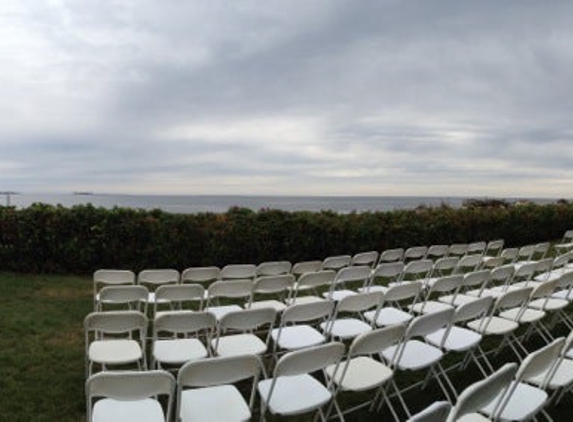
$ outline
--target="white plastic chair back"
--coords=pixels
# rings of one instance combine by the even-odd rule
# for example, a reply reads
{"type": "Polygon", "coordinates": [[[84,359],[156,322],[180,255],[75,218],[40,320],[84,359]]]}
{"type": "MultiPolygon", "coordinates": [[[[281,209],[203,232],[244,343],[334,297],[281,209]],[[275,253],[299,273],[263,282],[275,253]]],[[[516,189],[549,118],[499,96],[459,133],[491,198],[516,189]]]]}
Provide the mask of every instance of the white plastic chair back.
{"type": "Polygon", "coordinates": [[[501,310],[509,308],[517,307],[528,301],[529,298],[534,287],[525,287],[519,289],[511,290],[505,293],[498,298],[494,306],[496,310],[501,310]]]}
{"type": "Polygon", "coordinates": [[[548,242],[541,242],[543,243],[539,243],[534,246],[534,250],[532,255],[532,259],[540,260],[545,259],[550,247],[550,243],[548,242]]]}
{"type": "Polygon", "coordinates": [[[525,263],[519,266],[515,271],[512,280],[512,282],[519,280],[525,281],[529,281],[532,277],[534,275],[537,263],[535,262],[528,262],[530,263],[525,263]]]}
{"type": "Polygon", "coordinates": [[[482,254],[474,254],[472,255],[466,255],[461,257],[455,270],[456,273],[464,273],[474,271],[478,268],[481,263],[482,259],[482,254]]]}
{"type": "Polygon", "coordinates": [[[295,280],[293,274],[283,274],[285,275],[266,276],[262,276],[257,278],[253,286],[253,296],[256,294],[277,294],[289,291],[294,285],[295,280]]]}
{"type": "Polygon", "coordinates": [[[95,331],[100,334],[119,334],[137,331],[144,337],[148,322],[147,317],[142,313],[138,311],[110,311],[100,313],[96,312],[88,314],[84,321],[84,328],[86,333],[95,331]]]}
{"type": "Polygon", "coordinates": [[[399,301],[407,299],[416,299],[422,291],[423,285],[422,281],[416,281],[412,282],[404,283],[394,285],[388,289],[385,295],[385,301],[390,302],[395,301],[399,301]]]}
{"type": "Polygon", "coordinates": [[[404,263],[401,261],[392,262],[382,263],[377,266],[372,273],[371,280],[375,280],[377,278],[381,278],[388,279],[391,281],[395,281],[401,274],[404,269],[404,263]]]}
{"type": "Polygon", "coordinates": [[[415,246],[409,248],[405,250],[404,255],[404,261],[411,260],[421,260],[425,258],[428,248],[427,246],[415,246]]]}
{"type": "Polygon", "coordinates": [[[350,266],[366,266],[371,268],[375,266],[378,260],[379,255],[377,251],[371,251],[365,252],[355,254],[352,258],[350,266]]]}
{"type": "Polygon", "coordinates": [[[220,276],[221,280],[249,279],[254,279],[256,275],[256,266],[252,264],[231,264],[227,265],[221,269],[220,276]]]}
{"type": "Polygon", "coordinates": [[[362,286],[366,284],[370,276],[371,272],[370,268],[366,266],[358,266],[354,267],[349,267],[343,268],[338,271],[332,284],[333,289],[339,284],[361,282],[362,286]]]}
{"type": "Polygon", "coordinates": [[[280,358],[275,367],[273,378],[284,376],[290,376],[311,373],[324,368],[330,365],[335,365],[339,363],[345,351],[345,347],[343,343],[335,342],[331,342],[326,344],[312,347],[301,350],[290,352],[280,358]]]}
{"type": "Polygon", "coordinates": [[[454,323],[463,322],[482,317],[487,314],[491,307],[493,302],[493,297],[489,296],[485,296],[473,301],[460,305],[455,311],[452,321],[454,323]]]}
{"type": "Polygon", "coordinates": [[[451,273],[456,268],[459,261],[458,257],[453,256],[451,257],[445,257],[437,259],[435,262],[432,269],[431,276],[439,276],[448,275],[445,273],[451,273]]]}
{"type": "Polygon", "coordinates": [[[410,339],[416,337],[428,335],[436,331],[449,325],[452,319],[455,310],[452,308],[419,316],[413,319],[406,330],[405,337],[406,339],[410,339]]]}
{"type": "Polygon", "coordinates": [[[181,283],[197,283],[204,284],[212,282],[220,279],[220,268],[213,266],[208,267],[194,267],[188,268],[183,271],[181,275],[181,283]]]}
{"type": "Polygon", "coordinates": [[[423,280],[427,279],[429,275],[432,270],[434,264],[432,260],[426,259],[417,260],[408,262],[405,266],[400,277],[400,281],[413,280],[423,280]]]}
{"type": "Polygon", "coordinates": [[[534,274],[534,278],[538,281],[547,280],[551,270],[553,269],[554,260],[551,258],[545,258],[536,262],[534,274]]]}
{"type": "MultiPolygon", "coordinates": [[[[384,293],[380,292],[372,292],[368,293],[363,293],[344,297],[344,298],[339,301],[336,307],[336,314],[340,312],[362,312],[367,310],[381,305],[384,299],[384,293]]],[[[336,318],[335,314],[334,318],[336,318]]]]}
{"type": "Polygon", "coordinates": [[[450,292],[456,289],[460,286],[464,279],[463,275],[459,274],[452,275],[446,276],[439,278],[433,283],[428,292],[428,297],[433,293],[445,293],[450,292]]]}
{"type": "Polygon", "coordinates": [[[323,286],[330,286],[336,275],[336,272],[332,270],[324,270],[322,271],[312,272],[303,274],[299,279],[296,285],[296,290],[294,294],[295,298],[298,290],[302,290],[306,288],[317,288],[323,286]]]}
{"type": "Polygon", "coordinates": [[[352,258],[350,255],[342,255],[338,256],[332,256],[328,257],[323,260],[321,270],[332,270],[337,271],[341,269],[350,265],[352,258]]]}
{"type": "Polygon", "coordinates": [[[158,307],[161,304],[166,302],[170,305],[172,304],[181,305],[185,302],[198,302],[198,309],[201,310],[203,306],[203,302],[205,295],[205,288],[199,284],[182,284],[172,285],[172,284],[159,286],[155,292],[154,312],[157,313],[158,307]]]}
{"type": "Polygon", "coordinates": [[[468,245],[469,244],[451,244],[449,248],[448,256],[455,256],[462,257],[467,253],[468,245]]]}
{"type": "Polygon", "coordinates": [[[97,310],[102,312],[104,304],[115,305],[129,305],[130,309],[141,310],[141,304],[143,304],[144,312],[145,313],[149,293],[147,287],[136,285],[113,285],[104,287],[100,290],[97,310]]]}
{"type": "Polygon", "coordinates": [[[215,299],[223,297],[228,298],[250,298],[254,283],[252,279],[238,279],[234,280],[222,280],[212,283],[208,288],[208,305],[215,299]]]}
{"type": "Polygon", "coordinates": [[[288,261],[270,261],[261,263],[256,267],[256,274],[258,277],[265,276],[276,276],[280,275],[289,274],[292,268],[292,264],[288,261]]]}
{"type": "Polygon", "coordinates": [[[517,255],[517,261],[527,261],[531,260],[532,257],[535,250],[535,245],[527,245],[520,248],[519,249],[517,255]]]}
{"type": "Polygon", "coordinates": [[[138,275],[138,284],[151,286],[152,285],[158,286],[164,284],[174,284],[179,283],[180,275],[178,271],[173,269],[148,269],[146,270],[142,270],[138,275]]]}
{"type": "Polygon", "coordinates": [[[554,279],[556,280],[552,280],[538,283],[534,288],[531,294],[531,299],[536,299],[545,298],[549,299],[549,297],[554,291],[557,286],[559,279],[554,279]]]}
{"type": "Polygon", "coordinates": [[[573,241],[573,230],[566,230],[560,243],[569,243],[573,241]]]}
{"type": "Polygon", "coordinates": [[[297,278],[301,276],[306,273],[321,271],[320,270],[322,266],[322,261],[315,260],[317,261],[306,261],[295,263],[292,269],[292,274],[297,278]]]}
{"type": "Polygon", "coordinates": [[[468,246],[466,254],[470,255],[473,254],[477,254],[481,256],[484,254],[486,249],[487,245],[485,241],[477,241],[479,242],[475,242],[468,244],[468,246]]]}
{"type": "Polygon", "coordinates": [[[252,355],[238,355],[240,356],[218,357],[188,362],[180,368],[177,380],[178,388],[189,387],[207,387],[225,384],[231,384],[251,377],[258,378],[262,365],[259,357],[252,355]]]}
{"type": "Polygon", "coordinates": [[[494,257],[498,257],[501,253],[504,246],[504,240],[502,239],[496,239],[498,240],[493,240],[488,242],[484,255],[494,257]]]}
{"type": "Polygon", "coordinates": [[[479,270],[464,274],[464,279],[461,285],[467,288],[481,286],[488,282],[491,276],[491,270],[479,270]]]}
{"type": "Polygon", "coordinates": [[[435,260],[443,258],[446,256],[449,250],[449,246],[447,245],[431,245],[428,249],[426,254],[426,258],[428,259],[435,260]]]}
{"type": "Polygon", "coordinates": [[[501,251],[500,257],[502,257],[506,263],[514,263],[517,259],[518,254],[520,249],[516,248],[507,248],[501,251]]]}
{"type": "Polygon", "coordinates": [[[491,279],[494,284],[498,285],[502,284],[507,284],[512,278],[515,270],[513,265],[509,264],[503,265],[498,267],[491,270],[491,279]]]}
{"type": "Polygon", "coordinates": [[[497,257],[488,257],[486,258],[488,259],[483,261],[481,267],[485,269],[494,269],[499,267],[503,265],[505,261],[502,257],[495,256],[497,257]]]}
{"type": "Polygon", "coordinates": [[[93,277],[94,285],[112,285],[131,284],[135,284],[136,278],[135,274],[129,270],[119,270],[105,269],[101,269],[94,272],[93,277]]]}
{"type": "Polygon", "coordinates": [[[87,414],[86,421],[92,422],[92,415],[94,399],[99,398],[108,398],[120,401],[134,401],[159,396],[167,396],[167,409],[164,420],[171,421],[171,417],[176,380],[169,372],[158,370],[153,371],[109,371],[101,372],[91,376],[86,383],[86,394],[87,414]]]}
{"type": "Polygon", "coordinates": [[[460,394],[455,405],[447,417],[446,422],[453,422],[457,421],[465,415],[474,413],[486,406],[499,395],[508,388],[517,371],[517,363],[507,363],[488,377],[469,386],[460,394]]]}
{"type": "Polygon", "coordinates": [[[228,330],[247,331],[252,331],[266,325],[272,326],[275,321],[277,312],[272,308],[259,308],[257,309],[247,309],[239,311],[232,311],[224,315],[219,322],[219,326],[220,332],[224,332],[228,330]]]}
{"type": "Polygon", "coordinates": [[[327,319],[331,316],[334,309],[334,302],[330,301],[319,301],[321,302],[304,303],[288,307],[283,313],[281,319],[281,326],[291,322],[295,323],[311,321],[323,318],[327,319]]]}
{"type": "Polygon", "coordinates": [[[409,418],[406,422],[444,422],[446,419],[452,407],[450,403],[446,401],[441,401],[433,403],[425,409],[416,414],[409,418]]]}
{"type": "Polygon", "coordinates": [[[529,354],[522,362],[514,379],[518,382],[523,381],[527,382],[530,379],[537,376],[542,373],[547,373],[546,379],[543,382],[541,387],[544,389],[552,374],[550,370],[559,357],[565,343],[565,337],[560,337],[549,344],[536,351],[529,354]]]}
{"type": "Polygon", "coordinates": [[[392,262],[397,261],[402,261],[404,258],[404,250],[401,248],[398,248],[394,249],[390,249],[383,251],[380,255],[379,260],[379,264],[392,262]]]}
{"type": "Polygon", "coordinates": [[[216,319],[214,315],[208,312],[180,311],[162,313],[156,317],[153,324],[154,338],[157,338],[159,333],[164,332],[175,334],[190,334],[205,330],[210,335],[216,327],[216,319]]]}
{"type": "Polygon", "coordinates": [[[375,354],[389,347],[399,344],[404,337],[406,330],[406,325],[402,324],[398,324],[377,329],[361,334],[354,339],[349,349],[348,356],[350,357],[375,354]]]}

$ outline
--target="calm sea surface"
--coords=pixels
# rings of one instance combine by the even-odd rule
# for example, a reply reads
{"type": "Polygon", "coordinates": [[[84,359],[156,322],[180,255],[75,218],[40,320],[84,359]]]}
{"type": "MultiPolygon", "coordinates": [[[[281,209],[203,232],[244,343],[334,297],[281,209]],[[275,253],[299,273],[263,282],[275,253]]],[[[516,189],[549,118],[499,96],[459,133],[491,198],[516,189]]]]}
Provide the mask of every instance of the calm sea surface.
{"type": "MultiPolygon", "coordinates": [[[[36,194],[20,193],[9,196],[0,195],[0,203],[6,206],[9,199],[10,205],[22,208],[37,202],[55,205],[60,204],[66,207],[90,203],[97,207],[111,208],[116,207],[125,207],[139,209],[159,209],[174,213],[188,213],[209,212],[222,213],[235,206],[258,210],[265,208],[289,211],[313,211],[330,210],[341,213],[373,211],[389,211],[399,209],[413,209],[420,205],[438,206],[443,203],[453,207],[460,207],[466,198],[462,197],[393,197],[389,196],[373,197],[320,197],[298,196],[228,196],[190,195],[130,195],[108,194],[36,194]]],[[[550,203],[555,199],[529,198],[527,199],[539,203],[550,203]]],[[[506,198],[511,201],[517,198],[506,198]]]]}

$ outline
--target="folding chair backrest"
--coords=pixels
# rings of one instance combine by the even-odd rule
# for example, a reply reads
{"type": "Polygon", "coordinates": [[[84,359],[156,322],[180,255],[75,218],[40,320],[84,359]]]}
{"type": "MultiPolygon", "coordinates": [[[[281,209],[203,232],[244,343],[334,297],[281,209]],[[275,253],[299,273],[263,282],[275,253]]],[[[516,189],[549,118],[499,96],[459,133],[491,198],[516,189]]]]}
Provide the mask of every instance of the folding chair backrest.
{"type": "Polygon", "coordinates": [[[256,275],[256,266],[252,264],[231,264],[227,265],[221,269],[220,276],[221,280],[249,279],[254,279],[256,275]]]}
{"type": "Polygon", "coordinates": [[[459,274],[450,275],[438,278],[432,285],[428,293],[428,296],[434,293],[443,293],[452,291],[459,287],[464,279],[463,275],[459,274]]]}
{"type": "Polygon", "coordinates": [[[265,325],[272,325],[276,318],[277,311],[272,308],[258,308],[256,309],[248,309],[237,311],[232,311],[224,315],[219,323],[219,327],[222,332],[229,330],[237,330],[244,331],[257,329],[265,325]]]}
{"type": "Polygon", "coordinates": [[[136,285],[113,285],[104,287],[101,289],[99,299],[99,310],[102,310],[102,305],[106,303],[117,304],[145,303],[148,299],[149,293],[147,287],[136,285]]]}
{"type": "Polygon", "coordinates": [[[447,326],[451,322],[454,312],[454,308],[446,309],[438,312],[422,315],[415,318],[411,321],[406,330],[405,337],[409,339],[420,336],[425,336],[447,326]]]}
{"type": "Polygon", "coordinates": [[[424,284],[420,281],[413,281],[394,285],[387,290],[385,295],[385,299],[387,302],[394,301],[399,301],[412,298],[417,298],[421,292],[424,284]]]}
{"type": "Polygon", "coordinates": [[[557,287],[560,289],[572,289],[573,287],[573,271],[569,271],[571,272],[566,272],[561,275],[558,279],[558,283],[557,287]]]}
{"type": "Polygon", "coordinates": [[[322,261],[314,260],[316,261],[306,261],[295,263],[292,269],[292,274],[297,278],[301,276],[306,273],[320,271],[322,265],[322,261]]]}
{"type": "Polygon", "coordinates": [[[572,257],[572,255],[569,251],[568,253],[562,254],[554,258],[552,268],[555,269],[561,268],[568,264],[572,257]]]}
{"type": "Polygon", "coordinates": [[[479,270],[464,274],[464,279],[462,283],[463,287],[471,287],[480,286],[489,281],[491,276],[491,270],[479,270]]]}
{"type": "Polygon", "coordinates": [[[504,258],[505,262],[510,263],[514,263],[517,259],[518,254],[520,249],[516,248],[507,248],[501,251],[500,257],[504,258]]]}
{"type": "Polygon", "coordinates": [[[440,401],[433,403],[425,409],[409,418],[406,422],[444,422],[446,419],[452,407],[450,403],[446,401],[440,401]]]}
{"type": "Polygon", "coordinates": [[[487,314],[490,309],[493,302],[493,297],[489,296],[485,296],[473,301],[469,302],[461,305],[456,309],[452,321],[455,323],[462,322],[482,317],[487,314]]]}
{"type": "Polygon", "coordinates": [[[534,250],[532,255],[532,259],[541,260],[545,258],[548,252],[550,247],[550,243],[548,242],[541,242],[543,243],[539,243],[534,246],[534,250]]]}
{"type": "Polygon", "coordinates": [[[333,285],[341,283],[349,283],[361,281],[361,282],[366,283],[370,276],[371,272],[370,268],[366,266],[357,266],[355,267],[348,267],[340,269],[337,273],[335,277],[333,285]]]}
{"type": "Polygon", "coordinates": [[[487,257],[488,259],[483,261],[481,267],[481,268],[488,269],[494,269],[499,267],[503,265],[505,261],[502,257],[497,256],[495,257],[487,257]]]}
{"type": "Polygon", "coordinates": [[[288,274],[290,273],[292,268],[292,264],[288,261],[270,261],[261,263],[256,267],[256,274],[258,277],[263,276],[272,276],[288,274]]]}
{"type": "Polygon", "coordinates": [[[379,255],[377,251],[371,251],[365,252],[355,254],[352,258],[350,266],[367,266],[371,268],[376,265],[379,255]]]}
{"type": "Polygon", "coordinates": [[[155,293],[155,306],[162,302],[179,303],[193,301],[199,301],[201,305],[205,295],[205,288],[199,284],[179,284],[175,285],[163,285],[158,287],[155,293]]]}
{"type": "Polygon", "coordinates": [[[136,277],[133,271],[127,270],[100,269],[94,272],[93,276],[94,286],[105,285],[114,285],[135,284],[136,277]]]}
{"type": "Polygon", "coordinates": [[[377,306],[381,305],[384,299],[384,292],[371,292],[369,293],[363,293],[354,295],[350,295],[345,297],[338,302],[336,312],[362,312],[377,306]]]}
{"type": "Polygon", "coordinates": [[[138,284],[147,285],[149,286],[154,285],[156,286],[164,284],[174,284],[179,283],[180,275],[178,271],[173,269],[148,269],[141,271],[138,275],[138,284]]]}
{"type": "Polygon", "coordinates": [[[534,275],[537,263],[535,262],[528,262],[530,263],[525,263],[519,266],[515,271],[513,276],[513,280],[530,280],[533,275],[534,275]]]}
{"type": "Polygon", "coordinates": [[[308,287],[317,288],[317,287],[330,285],[336,276],[336,272],[332,270],[321,270],[323,271],[312,272],[303,274],[299,279],[297,285],[298,288],[308,287]]]}
{"type": "Polygon", "coordinates": [[[499,297],[498,298],[495,303],[494,306],[496,310],[500,310],[515,307],[520,306],[529,299],[531,293],[534,287],[525,287],[520,289],[510,290],[499,297]]]}
{"type": "Polygon", "coordinates": [[[532,292],[531,297],[532,299],[543,298],[548,298],[554,291],[557,286],[558,278],[553,280],[546,281],[536,284],[532,292]]]}
{"type": "Polygon", "coordinates": [[[447,275],[444,273],[448,272],[451,273],[456,267],[459,261],[459,258],[455,256],[445,257],[437,259],[435,262],[432,269],[432,275],[447,275]]]}
{"type": "Polygon", "coordinates": [[[253,294],[272,294],[277,293],[284,292],[291,288],[294,284],[294,276],[291,274],[282,274],[284,275],[265,276],[261,276],[256,279],[253,288],[253,294]]]}
{"type": "Polygon", "coordinates": [[[181,283],[199,283],[203,284],[212,282],[220,279],[220,268],[213,266],[209,267],[194,267],[188,268],[183,271],[181,275],[181,283]]]}
{"type": "Polygon", "coordinates": [[[517,261],[530,261],[535,250],[535,245],[527,245],[520,248],[519,249],[517,255],[517,261]]]}
{"type": "MultiPolygon", "coordinates": [[[[258,378],[262,365],[258,356],[252,355],[237,355],[239,356],[217,357],[187,362],[180,368],[177,380],[179,388],[186,387],[208,387],[225,384],[230,384],[253,377],[258,378]]],[[[223,407],[226,404],[220,403],[223,407]]]]}
{"type": "Polygon", "coordinates": [[[111,334],[119,334],[137,331],[143,333],[146,331],[148,322],[147,317],[142,313],[138,311],[111,311],[100,313],[95,312],[87,315],[84,321],[85,332],[94,331],[111,334]]]}
{"type": "Polygon", "coordinates": [[[234,298],[249,297],[252,293],[252,288],[254,283],[252,279],[236,279],[232,280],[222,280],[212,283],[208,288],[208,300],[221,297],[234,298]]]}
{"type": "Polygon", "coordinates": [[[550,371],[560,354],[565,343],[565,337],[559,337],[551,343],[534,352],[530,353],[522,362],[515,377],[517,382],[524,381],[526,382],[530,379],[542,373],[547,372],[547,376],[542,385],[542,389],[548,381],[552,371],[550,371]]]}
{"type": "Polygon", "coordinates": [[[474,413],[486,406],[501,393],[508,388],[517,371],[517,363],[508,363],[486,378],[470,385],[460,394],[455,405],[447,417],[446,422],[453,422],[457,421],[465,415],[474,413]]]}
{"type": "Polygon", "coordinates": [[[159,315],[154,319],[153,330],[156,335],[161,332],[167,332],[175,334],[195,333],[202,330],[206,330],[210,333],[216,326],[216,319],[214,315],[208,312],[180,311],[173,312],[166,312],[159,315]]]}
{"type": "Polygon", "coordinates": [[[348,356],[350,357],[364,355],[369,355],[377,353],[387,348],[398,344],[404,337],[406,330],[406,325],[402,324],[397,324],[377,329],[367,332],[361,334],[354,339],[349,349],[348,356]]]}
{"type": "Polygon", "coordinates": [[[451,256],[456,256],[460,257],[464,256],[467,252],[468,246],[468,244],[451,244],[449,248],[448,255],[451,256]]]}
{"type": "Polygon", "coordinates": [[[392,249],[384,250],[380,255],[379,260],[379,264],[390,262],[398,261],[402,261],[404,258],[404,250],[401,248],[395,248],[397,249],[392,249]]]}
{"type": "Polygon", "coordinates": [[[338,364],[345,351],[345,347],[343,343],[335,342],[331,342],[326,344],[287,353],[279,359],[275,367],[274,373],[274,377],[298,375],[307,373],[311,373],[333,364],[338,364]]]}
{"type": "Polygon", "coordinates": [[[337,256],[332,256],[328,257],[323,260],[321,270],[332,270],[337,271],[341,269],[350,265],[352,258],[350,255],[341,255],[337,256]]]}
{"type": "Polygon", "coordinates": [[[91,376],[86,382],[86,394],[87,414],[86,421],[91,422],[92,420],[93,399],[100,397],[103,398],[108,398],[121,401],[130,401],[144,399],[159,396],[167,396],[167,409],[165,420],[167,421],[171,420],[171,413],[176,382],[174,377],[170,373],[160,370],[153,370],[151,371],[104,371],[91,376]]]}
{"type": "Polygon", "coordinates": [[[471,255],[466,255],[461,257],[456,268],[455,273],[463,273],[468,272],[475,271],[481,263],[482,259],[482,254],[473,254],[471,255]]]}
{"type": "Polygon", "coordinates": [[[484,255],[489,256],[497,257],[500,255],[504,245],[504,240],[502,239],[496,239],[498,240],[493,240],[488,242],[484,255]]]}
{"type": "Polygon", "coordinates": [[[479,242],[475,242],[468,244],[467,254],[474,254],[483,255],[487,246],[486,242],[484,241],[477,241],[479,242]]]}
{"type": "Polygon", "coordinates": [[[377,266],[372,273],[371,278],[373,280],[377,278],[381,278],[396,279],[402,272],[404,268],[404,263],[401,261],[392,262],[382,263],[377,266]]]}
{"type": "Polygon", "coordinates": [[[326,319],[330,317],[334,309],[334,301],[324,301],[298,304],[290,306],[284,310],[281,319],[281,325],[291,322],[297,323],[298,322],[313,321],[322,318],[326,319]]]}
{"type": "Polygon", "coordinates": [[[573,230],[566,230],[560,243],[569,243],[573,241],[573,230]]]}
{"type": "Polygon", "coordinates": [[[426,259],[421,259],[408,262],[405,266],[402,273],[400,280],[422,280],[427,279],[432,269],[434,264],[432,260],[426,259]]]}
{"type": "Polygon", "coordinates": [[[425,258],[428,248],[427,246],[415,246],[409,248],[405,250],[404,255],[404,259],[405,261],[410,260],[420,260],[425,258]]]}
{"type": "Polygon", "coordinates": [[[426,258],[434,260],[442,258],[446,256],[449,250],[449,246],[447,245],[431,245],[428,249],[426,254],[426,258]]]}
{"type": "Polygon", "coordinates": [[[513,265],[509,264],[503,265],[498,267],[491,270],[491,280],[496,284],[509,282],[513,275],[515,270],[513,265]]]}

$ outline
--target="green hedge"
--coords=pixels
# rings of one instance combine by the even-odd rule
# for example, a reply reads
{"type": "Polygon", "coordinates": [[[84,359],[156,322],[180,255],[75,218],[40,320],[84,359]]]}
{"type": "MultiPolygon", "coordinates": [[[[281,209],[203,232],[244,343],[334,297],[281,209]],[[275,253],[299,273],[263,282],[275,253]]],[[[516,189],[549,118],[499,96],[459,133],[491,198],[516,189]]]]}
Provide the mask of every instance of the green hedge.
{"type": "Polygon", "coordinates": [[[90,273],[99,268],[128,268],[134,270],[167,267],[181,269],[191,266],[216,265],[220,266],[230,263],[256,263],[268,260],[289,260],[293,262],[312,259],[321,259],[329,255],[420,245],[446,244],[503,238],[509,247],[560,238],[564,231],[573,227],[573,205],[563,202],[549,205],[524,204],[507,207],[474,206],[457,210],[446,206],[433,208],[421,207],[415,210],[342,214],[331,212],[290,212],[263,209],[257,212],[240,208],[232,208],[226,213],[171,214],[157,210],[150,211],[121,208],[107,209],[86,205],[67,208],[36,203],[27,208],[0,207],[0,269],[22,272],[57,273],[90,273]]]}

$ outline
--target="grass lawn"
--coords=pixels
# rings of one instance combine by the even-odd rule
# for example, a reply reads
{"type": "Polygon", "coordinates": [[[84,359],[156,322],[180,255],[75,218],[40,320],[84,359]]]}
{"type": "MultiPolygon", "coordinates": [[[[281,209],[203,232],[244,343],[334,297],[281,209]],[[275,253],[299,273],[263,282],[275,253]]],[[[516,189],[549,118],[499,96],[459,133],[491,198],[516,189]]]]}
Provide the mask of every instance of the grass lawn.
{"type": "MultiPolygon", "coordinates": [[[[84,352],[83,319],[92,309],[92,286],[90,277],[29,275],[22,274],[0,273],[0,328],[0,421],[81,421],[85,419],[84,378],[84,352]]],[[[405,396],[413,411],[417,411],[435,400],[444,399],[433,383],[427,390],[416,389],[405,396]]],[[[569,393],[560,404],[549,408],[549,414],[556,420],[569,420],[573,407],[573,395],[569,393]]],[[[453,376],[456,384],[462,387],[481,378],[476,369],[471,367],[465,372],[454,371],[453,376]]],[[[348,416],[348,421],[381,420],[392,420],[388,413],[371,414],[364,411],[348,416]]],[[[494,361],[496,368],[506,361],[514,361],[515,357],[507,351],[494,361]]],[[[353,398],[342,396],[340,400],[346,407],[353,398]]],[[[399,376],[398,381],[405,381],[403,376],[399,376]]],[[[536,350],[534,343],[530,350],[536,350]]],[[[565,331],[558,335],[567,335],[565,331]]]]}

